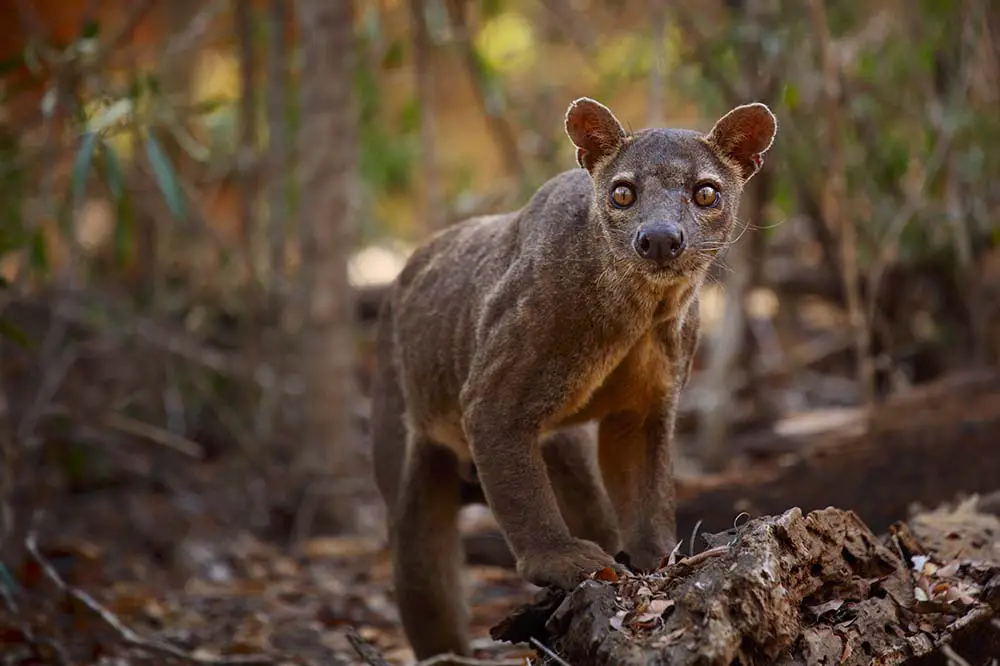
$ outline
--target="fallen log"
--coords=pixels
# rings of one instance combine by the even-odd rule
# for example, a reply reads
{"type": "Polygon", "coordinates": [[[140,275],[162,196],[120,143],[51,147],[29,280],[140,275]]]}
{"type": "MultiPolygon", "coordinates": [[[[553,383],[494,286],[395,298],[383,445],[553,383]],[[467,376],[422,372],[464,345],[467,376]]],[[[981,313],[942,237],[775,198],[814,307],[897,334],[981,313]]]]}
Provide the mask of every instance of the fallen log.
{"type": "Polygon", "coordinates": [[[537,600],[515,610],[490,631],[494,639],[516,643],[537,641],[569,663],[593,665],[739,665],[818,666],[824,664],[906,666],[944,664],[956,653],[970,664],[983,664],[1000,653],[1000,553],[983,545],[1000,540],[1000,518],[978,513],[967,503],[926,519],[913,529],[904,523],[896,525],[891,536],[879,538],[852,512],[829,508],[805,514],[796,507],[778,516],[757,518],[737,528],[734,534],[708,538],[712,549],[647,576],[625,575],[613,581],[590,579],[569,594],[544,589],[537,600]]]}
{"type": "Polygon", "coordinates": [[[770,462],[699,480],[679,489],[678,523],[680,534],[689,534],[699,522],[706,531],[717,532],[731,527],[735,517],[743,511],[751,516],[778,514],[790,506],[799,506],[805,512],[833,505],[856,512],[872,529],[881,532],[898,520],[906,518],[913,503],[932,507],[952,500],[960,493],[987,493],[1000,488],[1000,371],[994,369],[949,377],[887,402],[874,412],[869,427],[858,432],[839,431],[813,437],[779,464],[770,462]]]}

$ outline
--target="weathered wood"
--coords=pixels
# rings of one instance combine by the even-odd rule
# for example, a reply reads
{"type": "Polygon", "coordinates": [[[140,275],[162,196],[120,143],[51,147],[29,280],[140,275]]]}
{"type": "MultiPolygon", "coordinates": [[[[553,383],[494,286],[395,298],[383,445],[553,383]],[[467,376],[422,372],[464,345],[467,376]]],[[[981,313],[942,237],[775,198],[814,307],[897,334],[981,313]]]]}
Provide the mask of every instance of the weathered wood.
{"type": "Polygon", "coordinates": [[[780,513],[790,506],[800,506],[805,512],[833,505],[855,511],[873,530],[884,531],[893,522],[906,517],[912,502],[931,507],[952,500],[958,493],[987,493],[1000,488],[1000,371],[992,370],[951,377],[886,403],[876,411],[867,433],[820,436],[783,465],[761,464],[728,476],[699,482],[699,487],[679,490],[678,526],[681,534],[688,534],[700,520],[703,529],[710,532],[731,528],[737,515],[744,511],[752,516],[780,513]]]}
{"type": "Polygon", "coordinates": [[[804,515],[797,507],[775,517],[760,517],[740,527],[712,557],[701,556],[670,565],[655,574],[641,577],[627,576],[614,583],[590,580],[568,594],[545,590],[536,601],[513,612],[491,632],[495,639],[519,642],[537,639],[571,663],[663,666],[753,664],[787,666],[833,664],[931,665],[950,649],[977,664],[1000,653],[1000,632],[993,623],[1000,612],[1000,558],[985,560],[993,551],[981,547],[955,560],[955,543],[964,543],[968,548],[1000,534],[1000,519],[978,513],[968,504],[920,523],[904,540],[928,555],[914,560],[900,539],[880,539],[852,512],[829,508],[804,515]],[[947,540],[951,549],[939,548],[947,540]]]}

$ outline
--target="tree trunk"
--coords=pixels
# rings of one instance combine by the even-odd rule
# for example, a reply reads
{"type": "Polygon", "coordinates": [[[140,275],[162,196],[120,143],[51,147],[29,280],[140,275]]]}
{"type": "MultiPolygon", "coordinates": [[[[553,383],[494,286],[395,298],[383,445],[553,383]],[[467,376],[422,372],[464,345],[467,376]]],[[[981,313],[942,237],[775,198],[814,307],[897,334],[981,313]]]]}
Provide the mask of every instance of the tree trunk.
{"type": "Polygon", "coordinates": [[[413,43],[416,92],[419,106],[420,124],[421,187],[419,217],[416,226],[422,236],[434,231],[442,226],[443,201],[439,191],[439,182],[437,177],[434,122],[434,99],[435,99],[431,58],[431,42],[425,15],[425,0],[410,0],[409,6],[413,43]]]}
{"type": "Polygon", "coordinates": [[[258,221],[256,217],[258,184],[256,113],[255,97],[257,61],[253,37],[253,7],[250,0],[236,0],[234,8],[240,59],[239,143],[236,156],[238,196],[240,215],[241,240],[243,245],[246,279],[252,290],[256,287],[257,278],[255,242],[258,221]]]}
{"type": "MultiPolygon", "coordinates": [[[[270,277],[272,294],[279,293],[279,285],[286,276],[285,263],[288,216],[286,203],[287,187],[287,110],[288,51],[285,37],[287,9],[285,0],[270,0],[268,7],[268,19],[269,25],[267,60],[267,94],[266,98],[268,130],[267,156],[268,168],[267,198],[270,277]]],[[[280,302],[277,296],[273,296],[275,304],[280,302]]]]}
{"type": "MultiPolygon", "coordinates": [[[[347,264],[354,237],[358,183],[357,160],[357,121],[352,90],[355,58],[352,3],[323,0],[301,0],[297,3],[303,51],[301,146],[301,221],[307,241],[302,249],[302,277],[309,305],[300,345],[300,369],[304,384],[304,440],[296,453],[297,473],[309,486],[304,506],[312,506],[317,518],[330,519],[336,530],[351,530],[356,525],[349,496],[334,496],[332,491],[341,490],[356,470],[350,406],[354,396],[353,375],[352,299],[348,281],[347,264]],[[330,485],[321,490],[318,480],[330,485]]],[[[299,521],[298,530],[300,537],[308,528],[299,521]]],[[[302,510],[299,518],[313,512],[302,510]]]]}
{"type": "Polygon", "coordinates": [[[857,229],[842,208],[846,198],[846,151],[844,137],[840,73],[839,68],[832,51],[830,30],[824,0],[810,0],[809,5],[823,77],[823,90],[826,113],[826,130],[830,145],[826,147],[830,157],[825,176],[823,197],[821,206],[825,220],[837,229],[840,243],[840,266],[847,304],[848,316],[856,347],[857,376],[865,406],[870,409],[875,401],[874,364],[870,355],[869,332],[867,317],[860,297],[857,229]]]}

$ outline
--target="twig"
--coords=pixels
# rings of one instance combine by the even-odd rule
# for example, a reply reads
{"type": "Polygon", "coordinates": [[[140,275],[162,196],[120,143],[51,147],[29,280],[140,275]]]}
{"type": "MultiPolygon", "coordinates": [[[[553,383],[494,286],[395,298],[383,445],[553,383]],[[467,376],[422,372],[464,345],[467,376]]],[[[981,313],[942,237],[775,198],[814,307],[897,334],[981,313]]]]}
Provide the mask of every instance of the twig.
{"type": "Polygon", "coordinates": [[[969,662],[963,658],[948,644],[942,644],[940,647],[940,651],[947,659],[950,666],[972,666],[969,662]]]}
{"type": "Polygon", "coordinates": [[[425,15],[425,3],[421,0],[409,0],[410,19],[413,38],[412,45],[414,61],[416,95],[419,107],[419,138],[421,190],[418,202],[420,206],[418,226],[425,233],[435,231],[441,227],[440,220],[443,208],[437,174],[437,160],[435,148],[434,85],[432,64],[432,45],[425,15]]]}
{"type": "MultiPolygon", "coordinates": [[[[938,120],[937,124],[938,134],[936,143],[930,156],[926,159],[917,185],[909,190],[902,205],[888,225],[888,229],[879,244],[881,249],[875,255],[869,275],[868,304],[869,318],[873,318],[877,305],[877,299],[881,281],[891,261],[892,250],[897,247],[902,233],[922,207],[926,205],[926,201],[920,198],[928,184],[933,182],[948,166],[948,159],[954,139],[960,128],[959,124],[953,120],[949,123],[949,115],[966,103],[967,95],[972,84],[971,76],[963,76],[961,84],[955,86],[948,100],[944,103],[937,101],[938,120]]],[[[966,17],[964,31],[968,28],[970,18],[966,17]]]]}
{"type": "Polygon", "coordinates": [[[566,36],[576,47],[584,57],[588,59],[594,55],[599,38],[598,34],[591,25],[586,15],[566,0],[543,0],[542,6],[551,13],[555,20],[555,26],[563,32],[566,36]]]}
{"type": "Polygon", "coordinates": [[[277,390],[289,395],[301,395],[304,389],[301,381],[282,379],[272,367],[262,363],[254,365],[249,364],[247,359],[208,347],[183,332],[162,327],[152,320],[132,314],[110,301],[103,303],[96,301],[93,293],[86,294],[63,291],[58,307],[63,315],[71,321],[96,328],[92,309],[98,307],[103,310],[102,315],[116,318],[111,325],[119,335],[124,332],[141,340],[145,343],[227,376],[250,379],[264,389],[277,390]]]}
{"type": "Polygon", "coordinates": [[[711,548],[686,558],[677,562],[675,566],[682,566],[691,567],[709,559],[723,555],[729,552],[731,548],[727,545],[711,548]]]}
{"type": "Polygon", "coordinates": [[[456,655],[452,653],[442,653],[418,662],[413,666],[442,666],[446,665],[461,666],[525,666],[526,661],[521,659],[506,659],[498,660],[480,659],[456,655]]]}
{"type": "MultiPolygon", "coordinates": [[[[73,664],[64,648],[53,640],[37,636],[27,622],[19,621],[17,625],[19,630],[29,645],[36,646],[43,645],[52,650],[60,664],[73,664]]],[[[14,598],[13,593],[4,580],[0,580],[0,599],[14,618],[19,614],[19,607],[14,598]]],[[[0,562],[0,567],[4,566],[0,562]]]]}
{"type": "Polygon", "coordinates": [[[197,443],[163,429],[131,418],[117,413],[107,413],[102,420],[104,424],[110,428],[148,440],[197,459],[201,459],[205,456],[203,447],[197,443]]]}
{"type": "MultiPolygon", "coordinates": [[[[282,0],[270,0],[268,7],[269,32],[266,63],[267,81],[266,85],[267,145],[267,202],[270,251],[270,273],[272,282],[285,276],[288,215],[286,196],[288,177],[286,170],[288,162],[287,101],[289,48],[284,34],[289,14],[287,4],[282,0]]],[[[281,301],[275,297],[274,302],[276,312],[281,301]]]]}
{"type": "Polygon", "coordinates": [[[207,34],[215,19],[229,4],[224,0],[213,0],[210,4],[206,4],[187,24],[181,32],[175,33],[161,51],[161,60],[177,57],[180,54],[187,51],[207,34]]]}
{"type": "Polygon", "coordinates": [[[546,646],[535,637],[530,637],[530,643],[562,666],[570,666],[570,664],[561,657],[546,646]]]}
{"type": "Polygon", "coordinates": [[[152,0],[142,0],[134,5],[129,15],[116,33],[103,45],[99,49],[92,63],[92,68],[96,70],[104,67],[114,51],[130,36],[138,25],[148,13],[154,4],[152,0]]]}
{"type": "Polygon", "coordinates": [[[507,118],[490,99],[490,92],[487,88],[486,75],[476,53],[470,36],[471,32],[468,23],[465,3],[461,1],[448,0],[445,4],[457,48],[474,90],[476,102],[484,116],[494,140],[500,150],[502,159],[508,175],[523,179],[524,169],[513,128],[507,118]]]}
{"type": "Polygon", "coordinates": [[[714,62],[713,45],[703,37],[704,31],[700,29],[695,20],[684,10],[675,11],[671,18],[677,23],[684,34],[697,36],[695,38],[686,40],[686,45],[693,51],[691,54],[693,62],[702,63],[701,74],[719,89],[727,100],[742,99],[747,97],[744,82],[729,78],[723,71],[712,68],[707,64],[714,62]]]}
{"type": "Polygon", "coordinates": [[[56,570],[51,563],[42,556],[37,545],[37,525],[40,515],[36,513],[31,530],[25,542],[27,550],[42,568],[45,574],[58,588],[84,605],[97,615],[127,643],[134,647],[198,664],[218,666],[241,665],[274,664],[275,660],[264,655],[245,655],[210,657],[196,655],[169,644],[152,639],[145,638],[126,625],[113,613],[88,593],[69,585],[56,570]]]}
{"type": "Polygon", "coordinates": [[[703,521],[700,518],[696,523],[692,530],[691,536],[689,544],[689,557],[693,557],[695,553],[694,552],[696,538],[703,521]]]}
{"type": "Polygon", "coordinates": [[[842,90],[841,73],[834,57],[828,19],[824,0],[810,0],[809,5],[824,82],[823,90],[827,114],[827,129],[831,162],[828,167],[821,208],[828,223],[835,226],[839,232],[841,271],[850,327],[854,336],[857,379],[860,385],[865,409],[869,410],[874,406],[875,398],[874,367],[871,356],[869,329],[866,310],[861,303],[857,232],[854,222],[844,213],[843,206],[846,199],[846,155],[843,135],[842,90]]]}
{"type": "MultiPolygon", "coordinates": [[[[253,39],[253,5],[247,0],[238,0],[235,7],[237,40],[239,51],[239,69],[240,87],[239,110],[239,136],[236,154],[238,203],[241,226],[241,238],[244,254],[244,278],[254,290],[259,284],[254,240],[258,232],[257,199],[256,195],[260,187],[260,170],[255,158],[258,152],[257,120],[255,75],[259,63],[253,39]]],[[[253,346],[253,338],[248,336],[247,341],[253,346]]],[[[276,26],[279,31],[285,26],[276,26]]]]}
{"type": "Polygon", "coordinates": [[[66,324],[58,313],[53,312],[51,321],[41,353],[38,388],[32,401],[18,422],[16,433],[17,439],[22,442],[31,437],[39,421],[66,377],[70,369],[80,356],[74,348],[63,349],[62,353],[57,356],[56,346],[63,346],[66,324]]]}
{"type": "Polygon", "coordinates": [[[352,626],[345,635],[356,652],[363,661],[370,666],[391,666],[378,651],[374,646],[361,637],[352,626]]]}

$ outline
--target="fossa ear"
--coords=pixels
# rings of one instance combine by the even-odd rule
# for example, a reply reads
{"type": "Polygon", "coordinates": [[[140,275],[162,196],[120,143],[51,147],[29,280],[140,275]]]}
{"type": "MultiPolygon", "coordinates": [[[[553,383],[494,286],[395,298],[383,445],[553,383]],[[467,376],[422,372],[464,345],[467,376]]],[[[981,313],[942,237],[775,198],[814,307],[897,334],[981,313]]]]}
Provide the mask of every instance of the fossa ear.
{"type": "Polygon", "coordinates": [[[577,149],[576,154],[579,165],[591,172],[597,164],[616,152],[622,145],[626,136],[624,128],[611,111],[604,105],[592,99],[584,97],[576,100],[570,104],[566,114],[565,127],[567,134],[577,149]]]}
{"type": "Polygon", "coordinates": [[[767,106],[761,103],[751,103],[734,108],[718,120],[706,137],[709,144],[723,157],[734,164],[744,182],[748,180],[759,170],[763,163],[763,156],[771,146],[777,130],[777,119],[767,106]]]}

